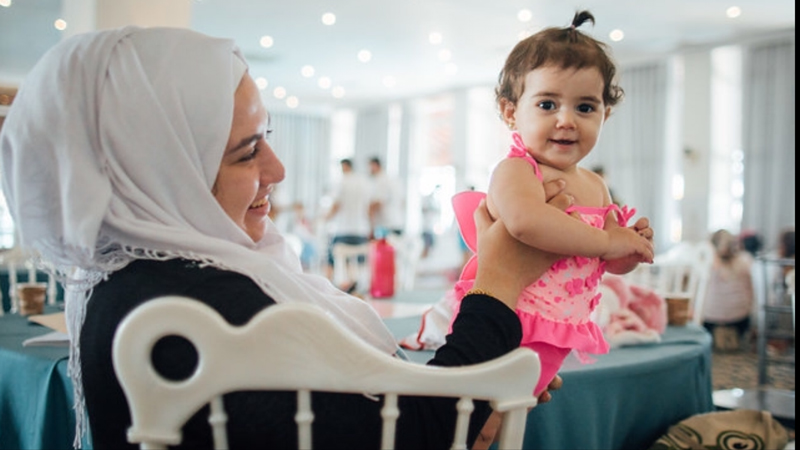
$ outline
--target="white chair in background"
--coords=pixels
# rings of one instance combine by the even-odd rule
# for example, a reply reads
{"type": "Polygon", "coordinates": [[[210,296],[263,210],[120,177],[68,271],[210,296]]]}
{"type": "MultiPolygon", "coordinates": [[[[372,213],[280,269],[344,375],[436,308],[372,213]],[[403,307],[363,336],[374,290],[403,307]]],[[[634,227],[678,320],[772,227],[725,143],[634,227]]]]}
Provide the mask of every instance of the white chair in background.
{"type": "Polygon", "coordinates": [[[356,281],[360,290],[368,289],[370,280],[369,261],[369,243],[359,244],[355,245],[338,242],[334,244],[331,251],[333,256],[334,265],[333,272],[333,281],[336,286],[343,286],[356,281]]]}
{"type": "Polygon", "coordinates": [[[639,264],[635,270],[625,275],[625,279],[632,284],[650,288],[664,298],[689,298],[689,313],[693,322],[701,326],[703,306],[711,273],[714,251],[710,243],[702,241],[700,242],[681,242],[666,253],[656,256],[653,264],[639,264]]]}
{"type": "Polygon", "coordinates": [[[404,395],[450,397],[459,398],[456,408],[458,415],[452,449],[465,449],[468,424],[473,399],[488,400],[495,411],[504,412],[499,449],[520,449],[523,441],[528,409],[537,405],[532,393],[540,375],[540,361],[534,351],[519,348],[500,358],[477,365],[447,368],[426,366],[391,357],[363,342],[315,306],[304,304],[278,304],[262,311],[243,327],[232,327],[214,310],[202,303],[184,297],[168,296],[147,302],[130,313],[119,326],[113,343],[113,363],[131,410],[132,425],[128,432],[128,440],[144,448],[155,449],[180,444],[182,423],[207,402],[211,405],[210,423],[216,448],[227,448],[226,419],[222,394],[242,390],[274,390],[297,391],[298,408],[296,414],[299,448],[312,449],[311,433],[314,417],[310,401],[311,391],[383,395],[381,449],[393,449],[396,422],[399,415],[398,397],[404,395]],[[168,335],[183,336],[194,345],[199,356],[198,366],[193,375],[178,383],[162,378],[152,366],[151,352],[158,339],[168,335]]]}

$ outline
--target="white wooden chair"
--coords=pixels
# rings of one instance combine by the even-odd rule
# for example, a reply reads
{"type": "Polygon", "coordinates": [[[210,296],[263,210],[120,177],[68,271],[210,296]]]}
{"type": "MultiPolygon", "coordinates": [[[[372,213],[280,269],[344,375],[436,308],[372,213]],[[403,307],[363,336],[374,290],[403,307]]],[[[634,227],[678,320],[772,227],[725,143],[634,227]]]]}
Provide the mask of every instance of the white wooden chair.
{"type": "Polygon", "coordinates": [[[521,347],[500,358],[477,365],[447,368],[425,366],[389,356],[363,342],[315,306],[304,304],[280,304],[264,309],[243,327],[232,327],[214,310],[202,303],[184,297],[168,296],[147,302],[128,315],[119,326],[113,343],[113,364],[129,404],[132,420],[127,439],[143,448],[155,449],[180,444],[182,423],[203,405],[210,403],[210,422],[216,448],[227,448],[226,421],[222,394],[241,390],[272,390],[297,391],[298,408],[296,414],[299,448],[312,449],[311,433],[314,417],[310,402],[311,391],[385,395],[382,409],[383,425],[381,449],[394,449],[395,424],[399,415],[398,397],[404,395],[452,397],[461,399],[457,402],[458,419],[451,449],[465,449],[469,417],[473,408],[471,399],[488,400],[495,411],[504,412],[499,445],[501,449],[521,449],[526,423],[527,410],[538,403],[532,393],[540,375],[540,362],[535,352],[521,347]],[[170,335],[183,336],[194,345],[199,356],[198,367],[188,379],[176,382],[162,378],[152,366],[151,352],[158,339],[170,335]]]}
{"type": "Polygon", "coordinates": [[[713,249],[708,242],[682,242],[665,254],[657,255],[653,264],[639,264],[635,270],[625,275],[625,279],[632,284],[650,288],[664,298],[687,298],[692,322],[701,325],[703,306],[711,273],[711,268],[713,261],[713,249]]]}
{"type": "Polygon", "coordinates": [[[368,259],[369,253],[369,243],[353,245],[340,242],[333,245],[331,252],[334,260],[333,281],[337,286],[343,286],[349,283],[357,282],[360,289],[368,289],[370,280],[370,275],[368,259]]]}

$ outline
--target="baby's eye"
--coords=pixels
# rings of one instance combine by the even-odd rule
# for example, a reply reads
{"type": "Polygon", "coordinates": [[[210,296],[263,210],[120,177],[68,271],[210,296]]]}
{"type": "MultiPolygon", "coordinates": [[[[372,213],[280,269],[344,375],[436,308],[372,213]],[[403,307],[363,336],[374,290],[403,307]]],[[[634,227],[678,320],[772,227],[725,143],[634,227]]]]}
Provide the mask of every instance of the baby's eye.
{"type": "Polygon", "coordinates": [[[542,109],[547,110],[552,110],[556,108],[555,102],[548,100],[544,101],[539,102],[538,106],[542,109]]]}
{"type": "Polygon", "coordinates": [[[587,104],[582,104],[577,107],[579,112],[584,113],[590,113],[594,111],[595,111],[595,107],[593,105],[587,104]]]}

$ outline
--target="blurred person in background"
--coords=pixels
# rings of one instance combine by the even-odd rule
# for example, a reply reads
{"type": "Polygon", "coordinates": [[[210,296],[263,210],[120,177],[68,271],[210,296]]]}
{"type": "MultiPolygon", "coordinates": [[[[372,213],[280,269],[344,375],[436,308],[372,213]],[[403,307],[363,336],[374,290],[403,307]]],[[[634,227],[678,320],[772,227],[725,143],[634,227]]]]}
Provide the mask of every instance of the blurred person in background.
{"type": "Polygon", "coordinates": [[[750,327],[754,298],[753,284],[751,273],[753,258],[749,252],[742,250],[739,239],[727,230],[721,229],[713,233],[710,239],[715,251],[706,299],[703,306],[703,326],[713,335],[716,348],[731,350],[739,349],[742,341],[750,327]],[[735,330],[735,334],[719,330],[718,327],[728,327],[735,330]]]}
{"type": "Polygon", "coordinates": [[[380,158],[376,156],[369,160],[370,177],[372,185],[372,199],[369,206],[369,214],[372,237],[385,236],[386,232],[401,236],[405,227],[405,216],[404,212],[405,204],[400,183],[397,179],[387,174],[383,168],[380,158]]]}

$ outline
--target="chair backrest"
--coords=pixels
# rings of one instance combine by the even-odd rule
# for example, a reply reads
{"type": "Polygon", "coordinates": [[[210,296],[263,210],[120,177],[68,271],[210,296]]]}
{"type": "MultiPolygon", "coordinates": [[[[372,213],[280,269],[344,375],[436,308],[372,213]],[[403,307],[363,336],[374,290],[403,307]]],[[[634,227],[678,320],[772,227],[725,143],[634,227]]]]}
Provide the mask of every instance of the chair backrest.
{"type": "Polygon", "coordinates": [[[713,247],[708,243],[703,241],[694,243],[682,242],[665,254],[657,255],[653,264],[639,264],[636,269],[624,276],[629,283],[650,288],[664,298],[689,298],[689,308],[692,322],[702,325],[702,313],[713,261],[713,247]]]}
{"type": "Polygon", "coordinates": [[[266,308],[241,328],[230,325],[214,310],[202,303],[185,297],[169,296],[149,301],[138,307],[123,320],[116,333],[113,346],[114,367],[129,404],[132,420],[127,439],[145,448],[163,448],[181,443],[181,426],[196,411],[208,402],[211,406],[210,421],[216,448],[226,448],[225,417],[222,394],[243,390],[270,390],[297,391],[298,407],[296,417],[300,448],[312,448],[311,433],[313,418],[310,401],[311,391],[384,395],[381,414],[383,418],[382,449],[393,449],[395,425],[398,415],[397,400],[400,395],[452,397],[461,399],[457,402],[458,419],[452,448],[465,448],[472,399],[488,400],[496,412],[504,412],[500,444],[501,449],[521,448],[528,408],[537,405],[532,393],[540,374],[540,360],[532,350],[520,348],[500,358],[481,364],[451,368],[431,367],[406,361],[384,354],[359,339],[316,306],[304,304],[280,304],[266,308]],[[200,358],[193,375],[178,383],[162,378],[152,366],[151,353],[157,341],[167,335],[183,336],[194,345],[200,358]]]}

